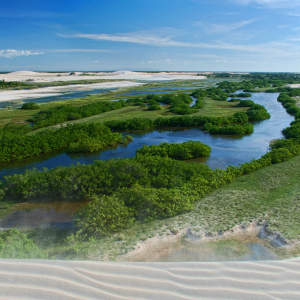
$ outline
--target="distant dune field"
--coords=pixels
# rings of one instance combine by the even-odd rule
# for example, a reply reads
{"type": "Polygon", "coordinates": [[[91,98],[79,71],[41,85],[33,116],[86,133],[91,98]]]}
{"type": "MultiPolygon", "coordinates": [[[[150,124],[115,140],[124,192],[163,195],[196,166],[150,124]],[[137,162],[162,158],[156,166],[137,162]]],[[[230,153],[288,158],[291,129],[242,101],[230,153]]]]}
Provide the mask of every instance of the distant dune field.
{"type": "Polygon", "coordinates": [[[110,72],[111,73],[101,72],[97,73],[91,72],[86,73],[78,72],[74,72],[74,74],[61,72],[62,73],[47,73],[43,72],[21,71],[17,71],[6,74],[0,74],[0,80],[13,81],[25,81],[30,79],[33,82],[43,82],[62,81],[85,80],[100,80],[98,79],[115,80],[121,79],[130,80],[147,80],[151,81],[160,80],[194,80],[205,79],[207,76],[197,76],[197,73],[188,72],[158,72],[156,73],[124,71],[110,72]]]}

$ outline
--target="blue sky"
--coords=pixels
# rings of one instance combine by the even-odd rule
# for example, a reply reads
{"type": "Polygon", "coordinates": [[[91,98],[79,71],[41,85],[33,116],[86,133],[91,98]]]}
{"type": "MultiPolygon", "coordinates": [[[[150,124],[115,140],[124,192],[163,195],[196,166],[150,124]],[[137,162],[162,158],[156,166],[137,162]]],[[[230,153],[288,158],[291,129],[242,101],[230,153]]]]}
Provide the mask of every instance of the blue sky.
{"type": "Polygon", "coordinates": [[[0,15],[0,72],[17,70],[54,71],[84,70],[88,71],[113,70],[220,71],[279,71],[300,72],[300,0],[109,0],[59,0],[22,0],[6,1],[2,0],[0,15]]]}

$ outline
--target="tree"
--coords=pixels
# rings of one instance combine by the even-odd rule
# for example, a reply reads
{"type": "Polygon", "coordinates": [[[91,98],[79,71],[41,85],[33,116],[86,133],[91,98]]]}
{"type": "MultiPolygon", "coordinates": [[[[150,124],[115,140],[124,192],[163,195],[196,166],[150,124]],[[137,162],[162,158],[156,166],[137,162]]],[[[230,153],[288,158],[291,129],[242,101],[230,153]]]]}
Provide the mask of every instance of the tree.
{"type": "Polygon", "coordinates": [[[30,110],[39,109],[39,105],[35,104],[37,103],[32,102],[28,102],[28,103],[23,104],[21,108],[21,109],[30,110]]]}

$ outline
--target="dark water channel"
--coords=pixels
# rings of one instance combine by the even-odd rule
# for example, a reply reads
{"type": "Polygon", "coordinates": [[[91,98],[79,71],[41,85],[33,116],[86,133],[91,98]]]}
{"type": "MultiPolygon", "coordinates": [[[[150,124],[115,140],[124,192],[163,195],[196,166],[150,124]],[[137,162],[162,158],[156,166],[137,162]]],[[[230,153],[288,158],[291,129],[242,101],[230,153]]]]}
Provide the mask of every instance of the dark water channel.
{"type": "Polygon", "coordinates": [[[190,160],[207,164],[211,169],[220,168],[224,168],[229,165],[237,165],[253,159],[257,159],[267,152],[271,140],[280,138],[282,137],[281,130],[289,125],[294,118],[287,114],[281,103],[277,102],[278,94],[272,93],[253,93],[252,101],[265,106],[271,115],[271,119],[254,123],[254,133],[247,136],[225,136],[211,135],[196,128],[188,129],[180,128],[165,130],[154,130],[150,132],[123,132],[124,135],[129,134],[133,137],[133,142],[126,146],[120,146],[115,148],[93,153],[75,156],[71,156],[64,153],[54,153],[41,156],[37,158],[33,158],[19,162],[12,163],[6,166],[0,173],[0,179],[7,175],[12,175],[16,173],[22,173],[27,169],[36,168],[40,170],[44,168],[54,168],[60,165],[65,166],[78,163],[90,164],[97,160],[106,160],[114,158],[126,158],[135,156],[135,151],[145,145],[149,145],[158,144],[163,142],[172,143],[181,143],[190,140],[200,141],[212,147],[211,157],[207,158],[201,158],[190,160]]]}

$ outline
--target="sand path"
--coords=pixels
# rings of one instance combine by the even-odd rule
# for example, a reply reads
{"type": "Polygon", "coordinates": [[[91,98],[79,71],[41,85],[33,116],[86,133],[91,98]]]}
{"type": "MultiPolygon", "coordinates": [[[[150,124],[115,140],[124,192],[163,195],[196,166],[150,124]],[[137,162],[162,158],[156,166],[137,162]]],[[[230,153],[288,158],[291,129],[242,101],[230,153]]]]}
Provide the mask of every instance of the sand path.
{"type": "Polygon", "coordinates": [[[300,258],[282,261],[203,263],[199,262],[187,263],[129,263],[64,261],[22,260],[0,260],[0,299],[46,299],[57,300],[80,299],[84,300],[93,299],[161,299],[165,300],[194,299],[236,299],[240,300],[253,299],[258,300],[285,299],[300,299],[300,258]]]}
{"type": "Polygon", "coordinates": [[[0,91],[0,102],[6,101],[19,100],[31,98],[37,98],[46,97],[59,96],[63,93],[70,92],[82,91],[98,89],[121,88],[124,87],[132,87],[142,85],[143,83],[134,82],[130,81],[115,81],[113,82],[107,82],[91,84],[82,84],[62,86],[41,88],[28,90],[20,90],[0,91]]]}

